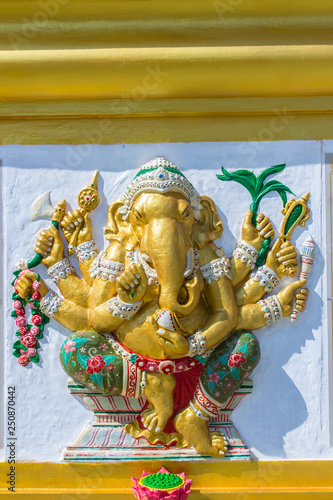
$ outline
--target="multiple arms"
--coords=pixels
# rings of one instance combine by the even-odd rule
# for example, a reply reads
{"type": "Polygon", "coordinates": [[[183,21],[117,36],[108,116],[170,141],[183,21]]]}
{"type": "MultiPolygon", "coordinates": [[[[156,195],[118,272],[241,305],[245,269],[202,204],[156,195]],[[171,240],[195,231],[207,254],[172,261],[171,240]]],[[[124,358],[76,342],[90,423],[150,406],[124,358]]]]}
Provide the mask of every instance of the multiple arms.
{"type": "MultiPolygon", "coordinates": [[[[147,290],[147,277],[141,266],[133,264],[125,270],[126,251],[121,244],[116,242],[110,245],[101,259],[117,265],[113,281],[109,278],[112,271],[108,270],[105,277],[92,278],[92,262],[97,254],[96,247],[92,245],[81,255],[77,253],[77,249],[71,249],[79,258],[80,267],[84,280],[79,278],[70,264],[64,257],[64,246],[60,235],[56,228],[52,226],[47,230],[42,231],[38,237],[35,250],[43,256],[43,262],[65,298],[59,305],[53,317],[66,328],[73,330],[92,328],[102,332],[115,331],[134,315],[140,306],[147,290]]],[[[234,256],[230,259],[231,275],[207,281],[204,294],[210,313],[202,328],[206,349],[215,346],[237,328],[257,329],[267,324],[262,304],[257,302],[267,293],[271,292],[263,282],[261,274],[248,277],[256,258],[248,259],[240,258],[235,251],[234,256]]],[[[258,227],[252,226],[252,213],[249,209],[245,217],[242,230],[242,242],[255,252],[259,251],[265,238],[273,237],[274,233],[270,220],[262,214],[257,216],[258,227]]],[[[89,214],[84,215],[78,210],[72,213],[68,212],[61,223],[66,240],[72,239],[73,232],[77,232],[78,247],[84,248],[91,241],[92,235],[89,214]]],[[[287,265],[296,263],[296,251],[290,242],[283,244],[279,238],[267,256],[266,266],[277,279],[281,278],[287,265]]],[[[159,338],[160,345],[172,355],[186,355],[188,350],[188,341],[178,334],[170,332],[170,338],[159,338]]],[[[302,282],[294,282],[278,293],[283,316],[290,314],[295,290],[302,286],[302,282]]],[[[219,249],[212,243],[203,247],[200,253],[199,264],[203,270],[210,262],[218,260],[219,249]]],[[[303,310],[307,296],[306,290],[303,290],[296,296],[298,310],[303,310]]],[[[29,279],[22,277],[20,293],[26,294],[29,287],[29,279]]],[[[44,298],[48,291],[44,284],[41,293],[44,298]]],[[[239,252],[242,257],[245,251],[239,252]]]]}

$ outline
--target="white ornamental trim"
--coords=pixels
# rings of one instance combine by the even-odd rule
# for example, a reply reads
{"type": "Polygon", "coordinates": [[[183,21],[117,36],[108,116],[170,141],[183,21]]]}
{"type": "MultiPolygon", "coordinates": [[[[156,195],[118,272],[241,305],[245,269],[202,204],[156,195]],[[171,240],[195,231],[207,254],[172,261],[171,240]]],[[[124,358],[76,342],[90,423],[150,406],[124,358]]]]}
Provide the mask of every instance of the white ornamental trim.
{"type": "Polygon", "coordinates": [[[245,263],[253,269],[254,269],[258,256],[259,252],[253,247],[247,243],[241,240],[241,241],[237,243],[236,249],[234,250],[233,254],[236,260],[241,260],[241,262],[245,263]]]}
{"type": "Polygon", "coordinates": [[[133,303],[126,303],[121,300],[117,295],[111,299],[107,302],[108,310],[114,317],[119,317],[120,319],[124,319],[128,320],[132,318],[140,308],[143,302],[141,301],[133,303]]]}
{"type": "Polygon", "coordinates": [[[82,263],[86,260],[97,257],[98,253],[96,244],[94,240],[90,240],[79,245],[74,250],[74,252],[79,261],[82,263]]]}
{"type": "Polygon", "coordinates": [[[210,284],[212,280],[216,281],[220,278],[225,276],[229,279],[232,279],[232,276],[230,266],[230,262],[228,258],[224,254],[223,249],[220,249],[220,255],[222,250],[223,255],[216,259],[200,267],[200,269],[205,280],[210,284]]]}
{"type": "Polygon", "coordinates": [[[274,271],[265,265],[259,267],[256,271],[250,274],[250,276],[255,282],[259,282],[260,286],[265,287],[265,291],[272,291],[279,283],[280,279],[274,271]]]}
{"type": "Polygon", "coordinates": [[[123,198],[124,206],[119,209],[124,220],[128,217],[133,203],[137,196],[143,192],[163,192],[174,191],[179,192],[185,196],[191,204],[194,211],[195,218],[199,220],[201,210],[200,199],[191,183],[187,179],[173,163],[163,158],[156,158],[141,167],[139,172],[127,189],[123,198]]]}
{"type": "Polygon", "coordinates": [[[53,282],[55,283],[59,283],[61,278],[66,279],[68,275],[75,271],[68,258],[64,258],[64,259],[58,262],[52,266],[47,270],[47,274],[51,277],[53,282]]]}
{"type": "Polygon", "coordinates": [[[53,318],[54,316],[61,304],[63,299],[58,296],[55,292],[49,292],[41,299],[40,304],[40,309],[42,313],[50,318],[53,318]]]}
{"type": "Polygon", "coordinates": [[[107,281],[113,282],[121,275],[124,270],[124,264],[118,262],[113,260],[105,259],[106,254],[106,250],[102,250],[94,260],[91,267],[90,272],[91,278],[95,278],[100,279],[107,281]]]}
{"type": "Polygon", "coordinates": [[[282,308],[277,296],[273,295],[257,302],[261,305],[264,316],[266,319],[266,325],[270,325],[278,321],[283,318],[283,313],[282,308]]]}

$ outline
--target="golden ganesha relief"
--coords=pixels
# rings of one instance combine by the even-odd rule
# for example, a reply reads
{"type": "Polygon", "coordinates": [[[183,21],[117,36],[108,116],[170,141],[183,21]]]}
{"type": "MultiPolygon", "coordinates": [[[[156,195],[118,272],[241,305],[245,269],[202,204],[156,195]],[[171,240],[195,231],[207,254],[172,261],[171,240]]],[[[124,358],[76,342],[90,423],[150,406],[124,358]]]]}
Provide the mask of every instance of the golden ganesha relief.
{"type": "MultiPolygon", "coordinates": [[[[31,269],[33,264],[22,266],[30,269],[16,272],[14,309],[20,339],[13,345],[21,366],[37,360],[37,343],[44,317],[52,318],[72,332],[62,346],[60,358],[64,370],[77,382],[102,394],[137,398],[143,394],[148,400],[136,421],[126,424],[125,430],[135,438],[145,437],[150,443],[174,444],[180,447],[193,446],[199,454],[222,458],[226,452],[227,443],[222,433],[209,431],[208,419],[217,415],[225,402],[246,380],[259,362],[260,348],[253,331],[290,316],[296,302],[296,313],[304,309],[308,294],[305,284],[312,254],[307,253],[308,268],[304,268],[301,280],[292,282],[273,295],[273,290],[286,275],[293,276],[297,270],[297,253],[290,239],[292,230],[308,218],[307,195],[286,205],[286,195],[278,181],[273,181],[286,206],[283,230],[271,248],[269,243],[275,237],[272,223],[263,213],[256,214],[261,195],[256,198],[244,218],[240,241],[230,259],[214,242],[222,235],[223,226],[214,203],[208,196],[199,196],[190,182],[174,164],[162,158],[157,158],[142,166],[123,197],[109,205],[105,235],[109,246],[99,253],[94,242],[89,212],[98,205],[97,175],[79,197],[80,209],[66,213],[66,202],[59,203],[53,214],[53,225],[39,234],[35,249],[62,296],[50,291],[31,269]],[[32,302],[37,310],[31,328],[27,324],[22,311],[26,301],[32,302]],[[77,275],[65,252],[60,230],[68,243],[68,255],[74,254],[79,262],[82,278],[77,275]]],[[[254,174],[238,170],[238,182],[255,186],[254,174]]],[[[225,171],[221,180],[231,180],[232,175],[225,171]]]]}

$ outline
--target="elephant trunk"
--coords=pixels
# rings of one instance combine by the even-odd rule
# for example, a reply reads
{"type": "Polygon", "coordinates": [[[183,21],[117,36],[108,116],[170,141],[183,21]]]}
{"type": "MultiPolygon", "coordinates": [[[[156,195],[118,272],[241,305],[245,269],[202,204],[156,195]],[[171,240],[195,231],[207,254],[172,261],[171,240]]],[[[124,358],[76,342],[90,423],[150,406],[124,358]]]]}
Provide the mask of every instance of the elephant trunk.
{"type": "Polygon", "coordinates": [[[158,277],[160,285],[159,306],[182,316],[186,316],[192,313],[197,306],[200,296],[200,289],[197,277],[184,283],[185,278],[191,274],[193,269],[193,248],[187,249],[191,240],[185,241],[184,232],[182,225],[174,219],[169,218],[164,220],[158,219],[151,221],[149,229],[149,254],[154,264],[158,277]],[[187,298],[186,303],[179,303],[179,293],[184,284],[187,290],[187,298]]]}

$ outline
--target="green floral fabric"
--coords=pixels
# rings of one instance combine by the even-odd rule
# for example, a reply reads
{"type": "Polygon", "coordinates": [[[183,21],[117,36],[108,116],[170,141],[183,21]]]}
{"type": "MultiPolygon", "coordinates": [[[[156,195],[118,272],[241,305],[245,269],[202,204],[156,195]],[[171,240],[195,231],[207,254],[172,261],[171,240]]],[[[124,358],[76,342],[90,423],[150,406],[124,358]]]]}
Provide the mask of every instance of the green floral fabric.
{"type": "Polygon", "coordinates": [[[60,354],[60,358],[62,366],[67,373],[74,379],[85,385],[104,393],[114,395],[120,395],[123,387],[123,360],[121,356],[115,352],[112,346],[103,335],[92,331],[76,332],[69,336],[67,340],[63,343],[60,354]]]}
{"type": "Polygon", "coordinates": [[[225,402],[242,384],[245,379],[247,379],[260,360],[260,347],[257,339],[252,333],[245,331],[237,331],[232,334],[218,346],[215,349],[204,366],[201,376],[201,384],[209,396],[220,404],[225,402]]]}

